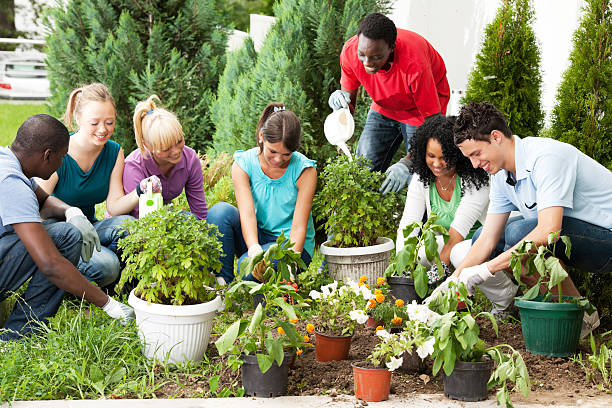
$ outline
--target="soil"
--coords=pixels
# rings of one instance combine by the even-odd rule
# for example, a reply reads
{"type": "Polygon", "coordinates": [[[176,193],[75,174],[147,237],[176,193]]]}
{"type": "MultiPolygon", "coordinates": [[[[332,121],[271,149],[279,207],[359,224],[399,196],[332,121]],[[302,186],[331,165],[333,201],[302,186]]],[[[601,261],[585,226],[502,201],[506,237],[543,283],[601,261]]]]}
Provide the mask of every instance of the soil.
{"type": "MultiPolygon", "coordinates": [[[[511,394],[512,402],[551,405],[583,405],[591,398],[609,397],[612,407],[612,399],[602,386],[603,380],[600,373],[595,373],[589,381],[582,367],[575,359],[546,357],[533,355],[525,350],[520,323],[499,323],[499,337],[496,337],[489,320],[479,320],[482,338],[490,345],[504,343],[512,346],[521,353],[527,366],[532,384],[531,394],[526,398],[519,394],[511,394]]],[[[348,360],[327,362],[323,363],[316,361],[314,347],[306,349],[295,361],[289,373],[288,395],[317,395],[326,394],[334,397],[342,394],[353,395],[353,377],[351,363],[364,360],[378,340],[374,328],[358,328],[353,338],[348,360]]],[[[407,396],[411,394],[443,394],[443,378],[441,372],[436,376],[432,376],[432,359],[426,359],[420,371],[408,372],[397,369],[392,376],[390,393],[399,396],[407,396]]],[[[157,398],[178,397],[196,397],[209,396],[209,387],[207,379],[195,374],[189,377],[177,378],[177,383],[160,384],[156,394],[157,398]]],[[[207,352],[210,363],[221,363],[223,368],[220,376],[219,389],[226,387],[231,390],[237,390],[241,385],[239,370],[234,373],[225,363],[225,357],[219,357],[213,342],[217,339],[213,336],[207,352]]],[[[588,343],[580,344],[579,352],[584,361],[589,350],[588,343]]],[[[491,390],[488,398],[495,399],[495,390],[491,390]]],[[[315,343],[315,336],[311,335],[311,341],[315,343]]]]}

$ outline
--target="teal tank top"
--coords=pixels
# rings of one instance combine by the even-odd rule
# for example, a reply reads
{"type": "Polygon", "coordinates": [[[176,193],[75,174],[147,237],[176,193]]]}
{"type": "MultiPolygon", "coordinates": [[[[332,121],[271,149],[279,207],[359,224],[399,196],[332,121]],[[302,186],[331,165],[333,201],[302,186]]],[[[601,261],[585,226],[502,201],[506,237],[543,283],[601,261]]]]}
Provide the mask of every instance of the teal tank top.
{"type": "Polygon", "coordinates": [[[86,217],[92,222],[98,221],[95,217],[95,205],[106,200],[108,194],[110,181],[110,176],[115,165],[120,148],[119,144],[111,140],[105,143],[104,147],[100,153],[89,171],[83,172],[75,160],[67,153],[63,158],[62,164],[57,171],[59,178],[58,182],[54,190],[53,195],[68,204],[81,209],[86,217]]]}
{"type": "MultiPolygon", "coordinates": [[[[456,211],[460,203],[462,197],[461,190],[461,180],[459,176],[457,176],[452,197],[448,202],[441,198],[434,184],[430,184],[429,190],[431,211],[436,213],[440,217],[436,223],[445,227],[448,231],[454,219],[456,211]]],[[[476,230],[481,226],[480,222],[476,221],[465,238],[466,239],[471,239],[476,230]]]]}

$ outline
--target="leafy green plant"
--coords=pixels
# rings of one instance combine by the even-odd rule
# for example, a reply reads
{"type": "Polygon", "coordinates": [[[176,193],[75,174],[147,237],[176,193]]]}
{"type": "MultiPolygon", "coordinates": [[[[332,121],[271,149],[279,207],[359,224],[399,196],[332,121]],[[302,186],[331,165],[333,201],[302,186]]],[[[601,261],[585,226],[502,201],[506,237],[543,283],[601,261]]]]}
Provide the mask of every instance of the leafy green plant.
{"type": "Polygon", "coordinates": [[[369,302],[367,310],[368,314],[385,328],[401,328],[403,323],[408,321],[408,315],[403,299],[396,299],[392,297],[389,286],[384,278],[379,278],[377,282],[373,295],[373,299],[377,302],[369,302]],[[383,302],[378,302],[381,298],[383,302]],[[382,299],[379,295],[382,295],[382,299]]]}
{"type": "Polygon", "coordinates": [[[375,366],[381,368],[387,367],[389,371],[393,371],[401,366],[403,361],[401,355],[405,352],[411,352],[412,350],[413,340],[404,333],[394,334],[390,333],[385,330],[377,330],[376,334],[380,338],[380,342],[376,344],[366,359],[369,362],[375,366]]]}
{"type": "Polygon", "coordinates": [[[177,305],[202,303],[213,299],[217,294],[212,288],[216,282],[214,272],[219,272],[221,268],[220,258],[222,251],[217,227],[180,211],[172,207],[166,206],[142,218],[128,222],[125,227],[130,234],[118,243],[122,253],[122,258],[126,265],[118,285],[119,289],[132,280],[137,280],[136,293],[140,298],[149,302],[177,305]]]}
{"type": "Polygon", "coordinates": [[[449,235],[445,227],[434,223],[440,218],[437,214],[431,213],[429,219],[425,222],[414,222],[406,226],[403,231],[405,239],[404,246],[397,254],[394,260],[390,263],[385,272],[385,276],[404,276],[411,277],[414,281],[415,289],[418,295],[422,298],[427,294],[428,286],[427,268],[419,262],[419,250],[424,247],[426,256],[429,261],[435,260],[439,273],[442,273],[443,269],[438,251],[438,244],[436,239],[436,235],[442,235],[447,243],[449,235]]]}
{"type": "Polygon", "coordinates": [[[400,212],[399,201],[396,194],[384,195],[378,191],[385,176],[379,172],[371,172],[366,165],[367,161],[364,157],[359,157],[350,162],[347,156],[339,156],[334,159],[330,159],[320,177],[321,183],[321,189],[315,196],[313,204],[314,214],[319,221],[325,221],[324,227],[327,234],[330,238],[330,245],[336,247],[354,247],[374,245],[378,237],[393,236],[396,225],[396,217],[400,212]]]}
{"type": "MultiPolygon", "coordinates": [[[[612,368],[612,350],[609,343],[602,342],[598,350],[593,334],[590,332],[590,340],[591,354],[587,354],[587,360],[583,362],[582,354],[579,354],[571,360],[581,365],[586,374],[587,381],[594,380],[594,376],[598,371],[600,373],[604,384],[597,384],[598,387],[608,389],[609,391],[612,380],[610,372],[612,368]]],[[[602,339],[612,334],[612,330],[601,335],[602,339]]]]}

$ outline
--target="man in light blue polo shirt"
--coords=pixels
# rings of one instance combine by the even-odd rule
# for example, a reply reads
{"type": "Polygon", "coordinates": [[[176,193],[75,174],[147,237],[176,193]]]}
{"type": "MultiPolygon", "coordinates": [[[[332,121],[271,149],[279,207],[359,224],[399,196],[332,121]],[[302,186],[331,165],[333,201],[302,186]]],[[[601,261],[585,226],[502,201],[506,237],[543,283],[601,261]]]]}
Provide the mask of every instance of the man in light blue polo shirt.
{"type": "MultiPolygon", "coordinates": [[[[462,264],[458,267],[454,275],[464,282],[470,292],[478,285],[492,277],[495,273],[509,269],[509,262],[513,249],[523,240],[533,241],[538,245],[547,245],[549,232],[559,231],[570,238],[572,247],[570,259],[565,258],[563,243],[557,245],[557,256],[567,264],[591,273],[612,273],[612,172],[571,145],[547,138],[529,137],[523,139],[512,135],[503,115],[496,107],[487,102],[469,104],[462,108],[455,125],[455,141],[464,155],[470,159],[474,167],[480,167],[492,175],[488,214],[482,230],[462,264]],[[510,211],[520,210],[521,216],[509,219],[510,211]]],[[[569,277],[562,285],[563,293],[572,296],[580,296],[578,291],[569,277]]],[[[525,277],[524,282],[533,283],[533,277],[525,277]]]]}

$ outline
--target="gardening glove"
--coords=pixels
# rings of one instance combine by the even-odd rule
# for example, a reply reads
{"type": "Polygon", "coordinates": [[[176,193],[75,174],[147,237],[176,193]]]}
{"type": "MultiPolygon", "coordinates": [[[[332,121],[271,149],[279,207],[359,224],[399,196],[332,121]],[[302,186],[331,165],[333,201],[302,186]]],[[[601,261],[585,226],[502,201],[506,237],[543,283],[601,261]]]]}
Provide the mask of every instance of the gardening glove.
{"type": "Polygon", "coordinates": [[[109,296],[108,301],[101,309],[108,314],[111,318],[118,319],[122,325],[126,325],[135,318],[133,308],[129,306],[117,301],[109,296]]]}
{"type": "Polygon", "coordinates": [[[444,294],[445,293],[449,290],[449,286],[450,282],[455,282],[453,283],[457,284],[459,283],[459,279],[455,276],[450,276],[435,289],[434,290],[430,296],[425,299],[423,303],[427,305],[432,301],[434,297],[435,297],[440,293],[444,294]]]}
{"type": "Polygon", "coordinates": [[[257,255],[263,251],[262,247],[258,244],[255,244],[248,248],[247,255],[250,259],[251,258],[257,255]]]}
{"type": "Polygon", "coordinates": [[[490,273],[486,263],[482,263],[482,264],[466,268],[461,271],[459,278],[460,282],[464,283],[467,289],[470,296],[474,294],[476,286],[480,285],[493,277],[494,275],[490,273]]]}
{"type": "Polygon", "coordinates": [[[383,182],[379,191],[384,195],[390,192],[396,193],[406,186],[410,179],[411,173],[409,169],[411,164],[411,160],[405,157],[398,162],[389,167],[385,172],[386,178],[383,182]]]}
{"type": "Polygon", "coordinates": [[[76,227],[80,232],[82,236],[82,240],[81,257],[86,264],[90,260],[93,253],[94,246],[97,251],[101,250],[100,240],[97,232],[93,226],[86,217],[85,217],[80,208],[74,207],[69,207],[65,212],[66,222],[70,223],[76,227]]]}
{"type": "Polygon", "coordinates": [[[334,111],[343,108],[348,109],[351,101],[349,92],[341,90],[335,90],[330,96],[328,102],[329,105],[334,111]]]}
{"type": "Polygon", "coordinates": [[[139,196],[146,192],[148,182],[150,181],[152,184],[152,193],[161,193],[162,189],[161,181],[158,176],[153,175],[140,181],[136,188],[137,195],[139,196]]]}

